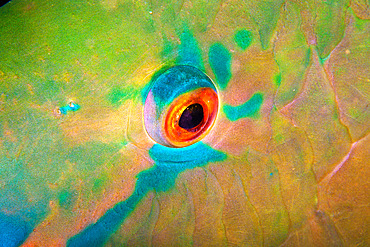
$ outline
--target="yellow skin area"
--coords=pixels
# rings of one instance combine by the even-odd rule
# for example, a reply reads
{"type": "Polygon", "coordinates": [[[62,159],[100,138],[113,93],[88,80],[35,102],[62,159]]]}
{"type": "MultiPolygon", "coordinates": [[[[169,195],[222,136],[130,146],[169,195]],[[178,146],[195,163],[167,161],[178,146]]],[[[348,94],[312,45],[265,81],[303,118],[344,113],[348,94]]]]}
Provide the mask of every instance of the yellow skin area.
{"type": "Polygon", "coordinates": [[[208,59],[208,50],[218,41],[232,54],[232,77],[226,88],[219,91],[220,111],[214,127],[202,142],[228,155],[226,160],[183,172],[177,177],[175,186],[167,192],[150,192],[108,240],[106,246],[128,245],[133,246],[161,245],[190,246],[281,246],[370,246],[370,190],[369,145],[370,40],[369,3],[364,0],[334,2],[296,1],[173,1],[44,1],[31,1],[13,1],[0,9],[0,168],[0,213],[20,216],[27,209],[36,213],[31,218],[23,217],[36,226],[21,246],[65,246],[68,240],[104,215],[107,210],[129,197],[135,188],[136,176],[155,165],[148,152],[154,143],[145,132],[141,92],[161,67],[176,65],[183,31],[188,29],[197,42],[206,74],[216,81],[208,59]],[[264,93],[264,102],[257,116],[230,121],[222,110],[223,105],[241,105],[257,92],[264,93]],[[254,36],[251,45],[243,51],[233,37],[237,30],[250,30],[254,36]],[[62,115],[57,110],[72,101],[80,105],[82,109],[62,115]]]}

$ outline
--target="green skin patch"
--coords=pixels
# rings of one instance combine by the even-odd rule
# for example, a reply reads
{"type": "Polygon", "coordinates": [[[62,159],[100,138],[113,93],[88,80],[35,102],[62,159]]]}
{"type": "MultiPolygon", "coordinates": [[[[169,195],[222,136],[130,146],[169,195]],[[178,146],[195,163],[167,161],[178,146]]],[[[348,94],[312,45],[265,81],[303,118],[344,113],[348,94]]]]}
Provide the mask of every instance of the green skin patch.
{"type": "Polygon", "coordinates": [[[246,50],[251,44],[253,39],[253,33],[247,30],[241,30],[237,32],[234,37],[236,43],[242,50],[246,50]]]}

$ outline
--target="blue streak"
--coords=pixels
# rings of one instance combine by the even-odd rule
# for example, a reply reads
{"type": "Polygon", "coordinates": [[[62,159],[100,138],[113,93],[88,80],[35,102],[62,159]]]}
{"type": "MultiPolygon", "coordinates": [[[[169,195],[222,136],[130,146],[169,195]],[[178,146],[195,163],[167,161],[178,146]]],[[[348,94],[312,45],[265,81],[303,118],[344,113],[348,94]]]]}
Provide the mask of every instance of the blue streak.
{"type": "MultiPolygon", "coordinates": [[[[25,181],[29,179],[30,175],[25,172],[24,164],[21,160],[4,158],[0,158],[0,174],[7,176],[12,179],[6,180],[5,186],[0,190],[0,247],[7,247],[20,246],[32,232],[35,227],[44,219],[48,212],[48,201],[46,198],[49,196],[48,191],[44,191],[44,197],[40,198],[39,196],[37,202],[30,202],[28,197],[22,190],[26,184],[25,181]],[[12,177],[8,175],[12,173],[12,177]],[[6,212],[12,212],[10,213],[4,213],[6,212]]],[[[11,144],[5,141],[3,145],[5,149],[12,148],[11,144]]]]}
{"type": "Polygon", "coordinates": [[[204,67],[200,48],[199,48],[196,40],[189,30],[187,30],[182,33],[180,38],[181,42],[179,49],[178,65],[179,64],[188,65],[193,66],[203,71],[204,71],[204,67]]]}
{"type": "Polygon", "coordinates": [[[15,216],[11,216],[1,213],[0,214],[0,247],[15,247],[21,245],[32,231],[33,229],[31,225],[30,225],[20,217],[15,216]]]}
{"type": "Polygon", "coordinates": [[[138,174],[135,189],[132,195],[125,201],[119,203],[105,213],[96,223],[89,226],[79,234],[73,237],[68,241],[67,246],[71,247],[78,246],[95,247],[104,245],[108,239],[119,227],[122,223],[149,191],[167,191],[172,188],[175,184],[176,179],[180,173],[186,170],[207,165],[210,162],[215,162],[227,159],[225,154],[200,142],[184,148],[170,148],[155,144],[149,151],[150,156],[155,162],[153,167],[138,174]]]}
{"type": "Polygon", "coordinates": [[[216,43],[210,47],[209,54],[209,62],[212,69],[214,73],[219,86],[222,90],[226,88],[232,76],[231,71],[231,55],[229,51],[220,43],[216,43]]]}
{"type": "Polygon", "coordinates": [[[61,107],[59,109],[61,113],[62,114],[64,115],[68,113],[68,111],[76,111],[80,109],[80,106],[78,104],[74,103],[70,103],[69,105],[61,107]]]}
{"type": "Polygon", "coordinates": [[[255,93],[248,101],[243,104],[238,106],[224,105],[223,110],[226,115],[227,118],[232,121],[236,121],[242,118],[251,117],[255,116],[259,111],[261,108],[263,101],[263,95],[260,93],[255,93]]]}

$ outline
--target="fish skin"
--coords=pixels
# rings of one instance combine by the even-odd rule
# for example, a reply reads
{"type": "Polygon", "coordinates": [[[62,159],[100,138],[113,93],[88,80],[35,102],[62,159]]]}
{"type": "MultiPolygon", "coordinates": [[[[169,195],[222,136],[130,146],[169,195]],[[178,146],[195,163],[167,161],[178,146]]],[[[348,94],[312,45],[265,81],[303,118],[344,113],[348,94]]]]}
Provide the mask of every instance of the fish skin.
{"type": "Polygon", "coordinates": [[[93,228],[90,246],[144,246],[148,245],[203,246],[370,246],[369,130],[370,72],[370,11],[368,1],[303,1],[152,1],[97,0],[93,1],[13,1],[0,8],[0,246],[78,246],[83,246],[81,236],[93,228]],[[176,151],[158,146],[146,133],[143,121],[143,106],[152,78],[165,69],[180,64],[192,65],[203,71],[216,83],[220,101],[219,115],[213,128],[193,152],[191,148],[176,151]],[[227,108],[237,112],[253,95],[261,95],[263,100],[255,114],[238,112],[239,119],[229,119],[227,108]],[[117,210],[114,225],[102,220],[110,217],[113,210],[117,210]],[[237,33],[248,33],[248,41],[236,40],[237,33]],[[194,154],[203,150],[207,159],[203,160],[194,154]],[[222,52],[218,62],[215,47],[222,52]]]}

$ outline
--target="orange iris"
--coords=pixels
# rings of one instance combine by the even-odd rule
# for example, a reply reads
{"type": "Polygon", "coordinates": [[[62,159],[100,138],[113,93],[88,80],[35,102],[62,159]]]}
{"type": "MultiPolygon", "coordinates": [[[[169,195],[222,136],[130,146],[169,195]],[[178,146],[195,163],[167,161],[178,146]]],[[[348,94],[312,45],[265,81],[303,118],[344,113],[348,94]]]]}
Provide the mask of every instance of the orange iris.
{"type": "Polygon", "coordinates": [[[213,125],[218,111],[218,97],[216,92],[210,88],[200,88],[193,91],[183,94],[173,101],[165,114],[164,122],[163,124],[167,140],[173,147],[183,147],[188,146],[202,139],[209,131],[213,125]],[[180,128],[179,121],[186,108],[194,104],[198,104],[202,106],[203,110],[203,118],[199,124],[191,129],[180,128]]]}

